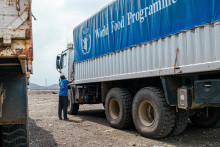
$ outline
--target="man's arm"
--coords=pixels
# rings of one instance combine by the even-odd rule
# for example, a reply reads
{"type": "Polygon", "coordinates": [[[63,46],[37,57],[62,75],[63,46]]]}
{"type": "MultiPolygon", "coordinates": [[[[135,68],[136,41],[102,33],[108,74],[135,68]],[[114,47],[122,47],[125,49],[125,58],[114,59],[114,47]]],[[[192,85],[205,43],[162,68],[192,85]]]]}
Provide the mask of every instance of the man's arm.
{"type": "Polygon", "coordinates": [[[74,80],[74,78],[73,78],[68,82],[72,83],[74,80]]]}

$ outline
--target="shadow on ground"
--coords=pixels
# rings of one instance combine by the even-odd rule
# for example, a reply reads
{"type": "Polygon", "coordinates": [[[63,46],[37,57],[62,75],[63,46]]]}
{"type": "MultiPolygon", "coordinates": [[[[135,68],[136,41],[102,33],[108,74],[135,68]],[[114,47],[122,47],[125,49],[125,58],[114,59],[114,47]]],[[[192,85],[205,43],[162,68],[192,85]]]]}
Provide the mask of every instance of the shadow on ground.
{"type": "Polygon", "coordinates": [[[53,137],[53,136],[50,132],[45,130],[42,128],[38,126],[37,125],[35,121],[36,120],[34,120],[30,118],[29,119],[29,129],[30,135],[29,133],[30,137],[30,147],[57,147],[57,144],[53,137]]]}
{"type": "MultiPolygon", "coordinates": [[[[190,121],[187,127],[183,133],[177,136],[172,137],[168,137],[156,140],[162,143],[166,143],[171,145],[180,146],[218,146],[220,143],[219,137],[220,135],[220,128],[208,128],[210,129],[201,128],[192,124],[191,125],[190,121]]],[[[77,116],[81,118],[84,121],[89,121],[103,125],[108,126],[110,126],[107,121],[105,116],[105,112],[104,109],[99,109],[97,110],[80,110],[77,116]]],[[[142,138],[136,130],[134,126],[133,124],[130,128],[122,130],[128,133],[130,133],[142,138]]],[[[147,142],[147,137],[146,140],[147,142]]]]}
{"type": "MultiPolygon", "coordinates": [[[[105,110],[103,109],[100,109],[96,110],[80,110],[77,115],[79,117],[84,121],[89,121],[97,123],[102,125],[110,127],[108,126],[110,126],[108,122],[107,121],[105,114],[105,110]]],[[[134,125],[130,126],[132,127],[122,130],[125,131],[132,133],[136,133],[138,134],[135,129],[135,126],[134,125]]]]}

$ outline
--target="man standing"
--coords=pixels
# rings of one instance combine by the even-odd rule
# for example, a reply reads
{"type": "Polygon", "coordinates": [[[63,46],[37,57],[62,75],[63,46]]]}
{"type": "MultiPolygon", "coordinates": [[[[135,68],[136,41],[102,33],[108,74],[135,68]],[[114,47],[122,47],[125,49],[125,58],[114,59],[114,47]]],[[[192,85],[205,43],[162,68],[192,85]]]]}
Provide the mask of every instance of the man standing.
{"type": "Polygon", "coordinates": [[[59,87],[60,85],[59,99],[58,114],[59,119],[62,120],[62,111],[63,109],[63,114],[64,120],[68,120],[67,115],[68,99],[68,84],[72,82],[75,79],[73,79],[70,81],[66,80],[65,76],[63,75],[61,75],[60,78],[59,87]]]}

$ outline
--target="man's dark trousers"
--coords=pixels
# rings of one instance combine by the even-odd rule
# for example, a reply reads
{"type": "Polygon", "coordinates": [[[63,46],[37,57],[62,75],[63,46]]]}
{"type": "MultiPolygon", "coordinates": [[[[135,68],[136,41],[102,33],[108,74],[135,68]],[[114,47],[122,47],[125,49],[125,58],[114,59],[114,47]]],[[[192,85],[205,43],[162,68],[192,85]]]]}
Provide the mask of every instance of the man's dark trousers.
{"type": "Polygon", "coordinates": [[[59,104],[58,108],[59,106],[58,110],[58,114],[59,118],[62,118],[62,109],[63,111],[63,116],[65,120],[67,118],[67,114],[68,100],[68,96],[59,96],[59,104]]]}

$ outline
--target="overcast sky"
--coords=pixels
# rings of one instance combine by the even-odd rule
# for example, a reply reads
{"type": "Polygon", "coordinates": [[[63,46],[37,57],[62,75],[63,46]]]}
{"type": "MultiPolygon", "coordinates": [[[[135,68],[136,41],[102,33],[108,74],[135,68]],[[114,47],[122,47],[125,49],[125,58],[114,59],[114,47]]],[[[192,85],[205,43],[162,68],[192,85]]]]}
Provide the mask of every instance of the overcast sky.
{"type": "Polygon", "coordinates": [[[37,22],[33,20],[33,31],[34,55],[33,70],[34,74],[31,77],[30,82],[33,83],[44,86],[47,82],[47,86],[58,83],[59,74],[56,70],[56,56],[64,50],[66,49],[67,42],[73,42],[72,32],[75,27],[82,22],[97,12],[113,0],[32,0],[32,9],[33,15],[37,18],[37,22]]]}

